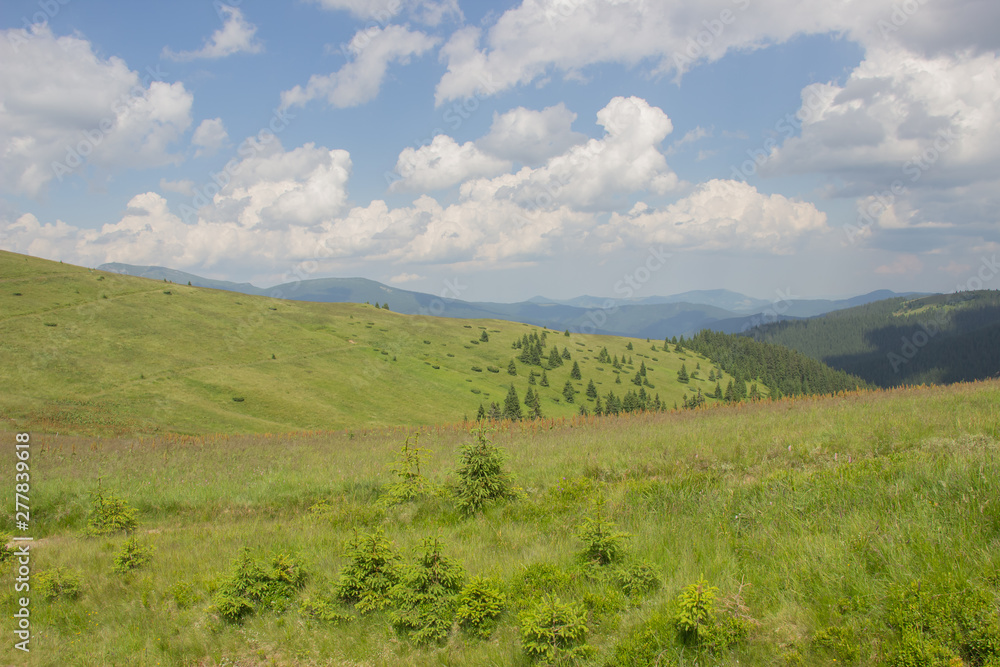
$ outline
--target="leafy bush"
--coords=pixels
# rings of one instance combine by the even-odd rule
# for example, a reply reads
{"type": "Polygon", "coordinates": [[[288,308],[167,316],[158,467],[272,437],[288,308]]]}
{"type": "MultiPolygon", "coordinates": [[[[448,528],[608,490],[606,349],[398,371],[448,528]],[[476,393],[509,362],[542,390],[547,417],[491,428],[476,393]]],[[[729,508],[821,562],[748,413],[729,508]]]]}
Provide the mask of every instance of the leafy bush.
{"type": "Polygon", "coordinates": [[[322,622],[337,624],[349,622],[354,620],[354,616],[338,608],[337,602],[322,596],[306,597],[300,604],[299,611],[303,615],[322,622]]]}
{"type": "Polygon", "coordinates": [[[417,499],[438,493],[439,489],[428,480],[421,472],[421,458],[431,451],[416,446],[418,436],[414,436],[414,446],[410,447],[410,438],[407,437],[397,459],[393,464],[392,471],[397,477],[397,481],[389,485],[383,504],[392,505],[417,499]]]}
{"type": "Polygon", "coordinates": [[[6,563],[12,559],[16,551],[14,547],[7,545],[11,538],[10,535],[0,533],[0,564],[6,563]]]}
{"type": "Polygon", "coordinates": [[[515,497],[512,482],[508,473],[503,468],[505,454],[488,439],[488,430],[481,428],[471,431],[476,441],[461,448],[460,463],[457,473],[459,478],[456,493],[459,508],[467,514],[476,513],[489,504],[504,501],[515,497]]]}
{"type": "Polygon", "coordinates": [[[641,561],[617,569],[614,575],[614,581],[625,594],[631,597],[647,594],[660,588],[662,583],[653,566],[647,561],[641,561]]]}
{"type": "Polygon", "coordinates": [[[586,561],[599,565],[606,565],[619,559],[624,551],[624,544],[629,537],[627,533],[616,531],[615,524],[606,518],[604,514],[605,499],[599,495],[596,501],[595,514],[585,518],[578,530],[577,535],[584,544],[584,550],[582,554],[586,561]]]}
{"type": "Polygon", "coordinates": [[[667,656],[667,652],[673,645],[673,637],[676,632],[672,618],[664,612],[656,612],[645,621],[622,636],[615,645],[611,657],[606,663],[607,667],[631,667],[635,665],[661,665],[665,667],[677,665],[676,660],[667,656]]]}
{"type": "Polygon", "coordinates": [[[152,548],[139,544],[136,538],[133,536],[126,541],[114,561],[114,571],[120,574],[126,574],[132,570],[140,568],[149,562],[152,554],[152,548]]]}
{"type": "Polygon", "coordinates": [[[91,535],[105,535],[120,532],[131,532],[137,527],[136,511],[123,499],[111,493],[105,493],[99,484],[97,492],[93,495],[92,506],[88,516],[86,532],[91,535]]]}
{"type": "Polygon", "coordinates": [[[81,573],[77,570],[61,567],[57,567],[40,572],[35,579],[39,593],[47,600],[54,601],[60,599],[77,599],[81,591],[81,573]]]}
{"type": "Polygon", "coordinates": [[[830,626],[815,633],[812,638],[812,645],[815,649],[832,655],[842,662],[856,662],[860,655],[860,648],[850,629],[840,626],[830,626]]]}
{"type": "Polygon", "coordinates": [[[391,596],[397,608],[391,615],[391,620],[396,627],[409,633],[411,639],[418,643],[438,642],[446,639],[454,621],[456,600],[465,578],[464,571],[459,562],[442,555],[440,541],[427,539],[422,542],[422,550],[415,562],[404,569],[399,581],[392,589],[391,596]]]}
{"type": "Polygon", "coordinates": [[[587,659],[595,653],[594,649],[585,643],[588,630],[586,623],[586,611],[581,603],[564,603],[557,597],[548,595],[521,615],[520,632],[523,650],[531,658],[545,664],[572,663],[587,659]]]}
{"type": "Polygon", "coordinates": [[[525,608],[540,599],[545,592],[567,592],[571,588],[573,580],[570,574],[550,563],[541,562],[531,564],[525,567],[516,578],[513,584],[510,598],[514,604],[520,608],[525,608]]]}
{"type": "Polygon", "coordinates": [[[305,583],[308,574],[295,557],[284,554],[275,555],[267,565],[254,559],[247,548],[235,562],[231,572],[223,581],[216,592],[214,602],[219,614],[228,622],[238,622],[259,609],[270,609],[280,612],[286,609],[291,599],[305,583]]]}
{"type": "Polygon", "coordinates": [[[994,595],[967,582],[947,581],[939,583],[927,582],[915,582],[906,588],[898,588],[890,593],[885,618],[887,625],[897,632],[898,643],[887,662],[893,667],[905,667],[944,664],[956,657],[975,666],[1000,658],[1000,618],[997,613],[997,601],[994,595]]]}
{"type": "Polygon", "coordinates": [[[348,543],[346,556],[350,560],[340,573],[339,582],[335,589],[335,596],[343,602],[354,605],[359,612],[363,614],[388,608],[391,602],[390,592],[399,580],[399,557],[395,554],[389,541],[385,537],[383,531],[379,529],[373,533],[357,535],[348,543]]]}
{"type": "Polygon", "coordinates": [[[459,595],[456,617],[459,625],[469,633],[482,639],[490,638],[496,627],[497,619],[502,613],[506,604],[506,598],[499,583],[482,577],[475,577],[464,587],[459,595]]]}
{"type": "Polygon", "coordinates": [[[755,622],[742,612],[743,606],[738,594],[730,603],[727,611],[717,610],[716,605],[716,595],[718,590],[702,578],[694,584],[687,586],[674,601],[675,608],[672,618],[682,644],[713,653],[718,653],[736,644],[746,638],[755,622]]]}
{"type": "Polygon", "coordinates": [[[186,582],[178,582],[171,587],[170,592],[178,609],[187,609],[194,605],[194,603],[198,601],[199,597],[190,584],[186,582]]]}

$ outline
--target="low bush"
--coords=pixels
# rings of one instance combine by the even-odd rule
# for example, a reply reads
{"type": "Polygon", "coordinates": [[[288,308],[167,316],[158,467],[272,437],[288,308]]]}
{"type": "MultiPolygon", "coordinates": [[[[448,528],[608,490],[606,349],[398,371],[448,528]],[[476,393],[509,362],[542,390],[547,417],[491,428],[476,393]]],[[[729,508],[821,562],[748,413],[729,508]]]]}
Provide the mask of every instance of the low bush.
{"type": "Polygon", "coordinates": [[[506,597],[503,592],[501,584],[495,581],[481,577],[476,577],[466,584],[459,595],[456,617],[460,627],[470,634],[482,639],[486,639],[490,637],[496,628],[497,620],[503,612],[506,604],[506,597]]]}
{"type": "Polygon", "coordinates": [[[358,611],[363,614],[388,608],[391,603],[390,592],[399,580],[399,558],[381,529],[372,533],[357,535],[348,543],[346,555],[349,561],[340,574],[339,582],[335,588],[335,595],[341,601],[348,604],[353,604],[358,611]]]}
{"type": "Polygon", "coordinates": [[[152,552],[152,547],[141,545],[133,535],[124,544],[121,550],[115,558],[114,563],[114,571],[120,574],[125,574],[135,569],[141,568],[151,560],[152,552]]]}
{"type": "Polygon", "coordinates": [[[56,567],[39,573],[33,583],[37,585],[37,589],[43,598],[50,601],[63,599],[70,600],[78,598],[80,594],[82,577],[78,570],[61,567],[56,567]]]}
{"type": "Polygon", "coordinates": [[[219,586],[214,597],[215,606],[221,616],[229,622],[237,622],[259,610],[269,609],[280,613],[286,609],[294,596],[304,585],[307,578],[307,572],[296,557],[285,554],[277,554],[267,563],[255,560],[246,548],[234,563],[230,573],[219,586]]]}
{"type": "Polygon", "coordinates": [[[131,532],[137,527],[136,510],[123,499],[111,493],[106,493],[99,484],[98,489],[93,496],[91,509],[88,516],[86,533],[94,536],[111,534],[121,532],[131,532]]]}
{"type": "Polygon", "coordinates": [[[547,595],[521,615],[520,624],[520,633],[523,650],[528,657],[544,664],[562,664],[579,662],[590,658],[595,652],[594,648],[585,643],[588,631],[586,620],[586,610],[581,603],[563,602],[556,596],[547,595]]]}

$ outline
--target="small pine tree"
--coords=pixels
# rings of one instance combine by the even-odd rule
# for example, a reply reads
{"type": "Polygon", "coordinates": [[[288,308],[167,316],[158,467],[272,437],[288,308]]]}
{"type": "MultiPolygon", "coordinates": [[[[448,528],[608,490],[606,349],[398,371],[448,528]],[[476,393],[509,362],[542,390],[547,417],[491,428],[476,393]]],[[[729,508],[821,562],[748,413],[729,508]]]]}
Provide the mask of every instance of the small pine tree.
{"type": "Polygon", "coordinates": [[[642,377],[646,377],[647,373],[647,370],[643,361],[641,364],[639,371],[642,377]]]}
{"type": "Polygon", "coordinates": [[[380,305],[379,302],[376,301],[375,303],[375,307],[376,309],[380,309],[380,305]]]}
{"type": "Polygon", "coordinates": [[[629,342],[626,349],[631,351],[632,350],[634,349],[633,346],[632,342],[629,342]]]}
{"type": "Polygon", "coordinates": [[[567,328],[567,330],[565,330],[564,335],[565,337],[569,337],[570,335],[570,333],[567,328]]]}
{"type": "Polygon", "coordinates": [[[689,383],[689,377],[684,364],[683,364],[677,375],[679,382],[684,383],[689,383]]]}
{"type": "Polygon", "coordinates": [[[730,402],[734,402],[735,398],[733,381],[730,380],[725,391],[724,396],[725,401],[730,402]]]}
{"type": "Polygon", "coordinates": [[[536,376],[533,370],[529,373],[528,381],[528,385],[535,385],[536,383],[536,376]]]}
{"type": "Polygon", "coordinates": [[[542,419],[542,414],[540,404],[540,397],[539,392],[535,392],[532,403],[531,407],[532,409],[531,413],[531,417],[535,419],[542,419]]]}
{"type": "Polygon", "coordinates": [[[543,369],[543,371],[540,382],[539,381],[540,386],[547,387],[549,386],[549,383],[547,379],[547,375],[545,371],[543,369]]]}
{"type": "Polygon", "coordinates": [[[390,310],[388,304],[383,302],[382,309],[388,311],[390,310]]]}
{"type": "Polygon", "coordinates": [[[513,376],[517,376],[517,368],[514,360],[512,358],[509,363],[507,371],[509,375],[513,376]]]}
{"type": "Polygon", "coordinates": [[[526,392],[524,401],[524,405],[530,408],[533,404],[535,394],[533,390],[529,387],[528,391],[526,392]]]}
{"type": "Polygon", "coordinates": [[[621,378],[620,374],[616,374],[615,377],[615,383],[617,384],[621,384],[621,378]]]}
{"type": "Polygon", "coordinates": [[[717,381],[716,383],[715,390],[713,396],[717,399],[722,399],[723,397],[723,393],[720,385],[717,381]]]}
{"type": "Polygon", "coordinates": [[[477,413],[476,422],[483,422],[486,418],[486,412],[482,403],[481,402],[477,413]]]}
{"type": "Polygon", "coordinates": [[[568,403],[573,403],[574,399],[575,391],[571,381],[567,380],[562,393],[568,403]]]}
{"type": "Polygon", "coordinates": [[[520,401],[513,385],[511,385],[504,403],[502,418],[514,421],[520,420],[522,416],[520,405],[520,401]]]}
{"type": "Polygon", "coordinates": [[[490,408],[487,416],[490,421],[499,421],[501,418],[501,413],[500,406],[495,402],[491,402],[490,408]]]}
{"type": "Polygon", "coordinates": [[[637,371],[632,381],[634,385],[641,386],[643,381],[643,380],[641,372],[637,371]]]}
{"type": "Polygon", "coordinates": [[[590,380],[587,387],[586,391],[586,395],[590,398],[594,399],[598,398],[598,394],[593,380],[590,380]]]}
{"type": "Polygon", "coordinates": [[[487,331],[483,330],[480,337],[480,341],[483,342],[487,342],[489,341],[489,337],[487,331]]]}
{"type": "Polygon", "coordinates": [[[714,374],[714,369],[710,369],[708,377],[709,382],[710,381],[716,381],[715,372],[714,374]]]}
{"type": "Polygon", "coordinates": [[[570,376],[573,379],[578,380],[582,379],[582,377],[578,362],[574,361],[570,376]]]}
{"type": "Polygon", "coordinates": [[[561,357],[564,360],[571,360],[571,355],[568,349],[569,348],[564,347],[561,357]]]}
{"type": "Polygon", "coordinates": [[[549,356],[548,362],[549,368],[553,369],[558,367],[562,365],[563,361],[556,347],[553,348],[549,356]]]}
{"type": "Polygon", "coordinates": [[[472,432],[476,442],[461,447],[460,465],[457,471],[459,479],[456,495],[459,509],[468,514],[476,513],[490,503],[506,500],[515,496],[513,484],[509,474],[503,469],[504,457],[503,451],[494,445],[488,436],[489,432],[480,427],[472,432]]]}

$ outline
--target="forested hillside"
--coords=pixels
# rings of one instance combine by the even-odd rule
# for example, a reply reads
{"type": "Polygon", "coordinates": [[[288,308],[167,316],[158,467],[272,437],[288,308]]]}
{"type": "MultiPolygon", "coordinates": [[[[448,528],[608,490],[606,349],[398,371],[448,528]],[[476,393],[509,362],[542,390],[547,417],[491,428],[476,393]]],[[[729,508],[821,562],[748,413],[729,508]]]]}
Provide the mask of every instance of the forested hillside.
{"type": "Polygon", "coordinates": [[[786,346],[833,367],[856,375],[878,386],[929,383],[946,383],[995,377],[1000,371],[1000,290],[980,290],[912,299],[894,298],[832,313],[808,320],[778,322],[757,327],[746,333],[754,339],[786,346]]]}
{"type": "Polygon", "coordinates": [[[840,370],[835,369],[793,350],[773,344],[761,342],[744,336],[703,330],[691,339],[681,343],[686,347],[710,358],[736,380],[736,386],[741,385],[741,381],[759,381],[772,388],[771,397],[817,393],[832,393],[868,387],[864,380],[840,370]]]}

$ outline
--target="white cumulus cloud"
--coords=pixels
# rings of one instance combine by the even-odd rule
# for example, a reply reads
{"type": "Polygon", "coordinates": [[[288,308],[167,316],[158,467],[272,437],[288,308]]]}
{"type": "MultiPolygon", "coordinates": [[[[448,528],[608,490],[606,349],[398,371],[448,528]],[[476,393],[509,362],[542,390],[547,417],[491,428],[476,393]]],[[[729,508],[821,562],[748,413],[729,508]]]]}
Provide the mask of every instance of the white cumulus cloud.
{"type": "Polygon", "coordinates": [[[163,57],[177,61],[187,61],[199,59],[217,59],[240,53],[260,53],[264,48],[255,38],[257,27],[245,19],[241,10],[234,6],[216,3],[219,14],[223,21],[223,27],[217,30],[207,39],[201,49],[190,51],[174,52],[166,46],[163,50],[163,57]]]}
{"type": "Polygon", "coordinates": [[[518,107],[502,114],[494,113],[490,132],[476,143],[493,155],[533,166],[543,163],[549,158],[564,152],[571,146],[581,143],[586,139],[585,135],[572,131],[571,126],[578,116],[561,103],[545,108],[540,111],[518,107]]]}
{"type": "Polygon", "coordinates": [[[495,175],[511,168],[511,163],[482,152],[471,142],[460,145],[452,138],[444,134],[435,136],[431,143],[416,149],[407,147],[400,153],[396,165],[396,172],[401,178],[392,184],[392,190],[432,190],[446,188],[471,178],[495,175]]]}

